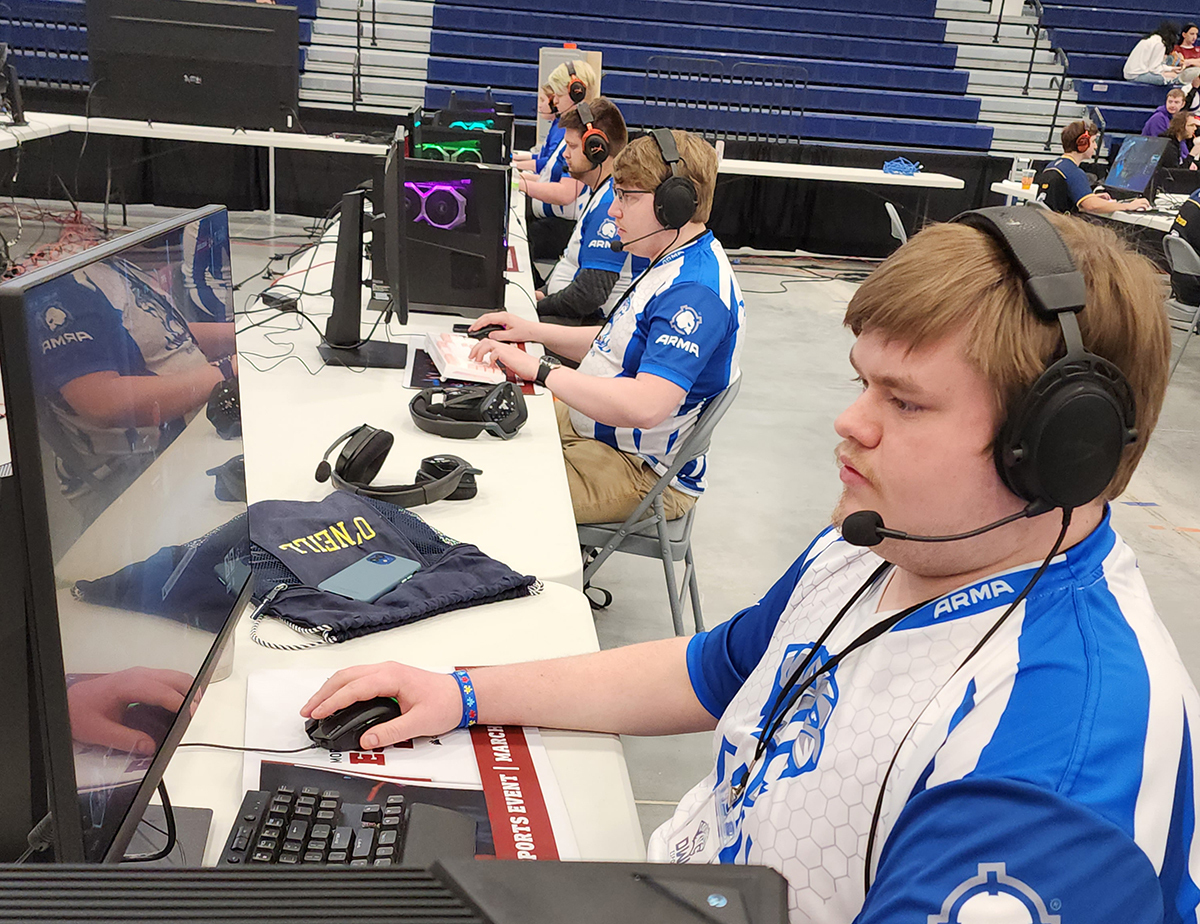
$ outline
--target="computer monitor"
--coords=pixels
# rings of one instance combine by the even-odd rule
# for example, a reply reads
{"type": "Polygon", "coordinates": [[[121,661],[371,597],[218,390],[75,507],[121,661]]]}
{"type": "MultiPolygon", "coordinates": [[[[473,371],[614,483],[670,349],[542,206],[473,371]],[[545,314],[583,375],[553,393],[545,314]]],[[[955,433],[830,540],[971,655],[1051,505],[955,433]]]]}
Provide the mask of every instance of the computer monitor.
{"type": "MultiPolygon", "coordinates": [[[[485,164],[455,163],[407,158],[404,167],[404,264],[407,268],[408,307],[410,311],[457,314],[471,318],[503,308],[507,244],[505,230],[508,203],[509,169],[485,164]]],[[[388,284],[388,252],[394,253],[387,231],[382,240],[377,236],[372,244],[372,279],[375,288],[388,284]]],[[[386,213],[402,211],[391,204],[385,192],[374,197],[375,208],[386,213]]],[[[373,185],[376,191],[382,189],[378,174],[373,185]]]]}
{"type": "Polygon", "coordinates": [[[1153,193],[1152,187],[1159,162],[1170,139],[1156,137],[1134,136],[1125,139],[1103,182],[1104,189],[1115,196],[1127,198],[1142,196],[1152,199],[1153,193]]]}
{"type": "Polygon", "coordinates": [[[6,742],[6,796],[2,824],[0,846],[5,860],[15,859],[31,825],[48,809],[53,819],[53,857],[63,863],[119,861],[208,681],[250,589],[249,542],[240,432],[239,403],[230,377],[236,367],[228,225],[224,208],[210,205],[13,279],[0,288],[0,360],[15,475],[0,481],[0,531],[5,592],[0,597],[0,630],[4,637],[0,691],[14,732],[6,742]]]}
{"type": "Polygon", "coordinates": [[[91,82],[88,111],[95,116],[252,129],[292,130],[296,127],[299,78],[299,19],[295,6],[213,0],[87,0],[87,35],[91,82]]]}

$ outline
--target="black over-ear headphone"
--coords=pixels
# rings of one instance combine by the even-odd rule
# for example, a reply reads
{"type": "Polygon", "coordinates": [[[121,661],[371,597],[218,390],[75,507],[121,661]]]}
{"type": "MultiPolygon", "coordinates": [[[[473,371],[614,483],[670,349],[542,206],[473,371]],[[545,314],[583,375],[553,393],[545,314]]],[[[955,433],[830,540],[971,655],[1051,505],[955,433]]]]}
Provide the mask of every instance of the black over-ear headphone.
{"type": "Polygon", "coordinates": [[[680,174],[679,169],[680,157],[673,134],[669,129],[653,129],[650,133],[657,145],[662,159],[671,168],[671,174],[654,190],[654,208],[657,221],[666,228],[678,230],[691,220],[699,204],[699,199],[695,184],[691,178],[680,174]]]}
{"type": "Polygon", "coordinates": [[[327,449],[315,473],[316,480],[323,483],[330,480],[340,490],[385,501],[404,508],[434,503],[439,500],[467,500],[477,495],[476,476],[483,473],[458,456],[442,455],[424,458],[413,485],[370,485],[382,467],[394,440],[393,433],[363,424],[339,436],[327,449]],[[345,441],[344,445],[332,469],[327,460],[334,449],[345,441]]]}
{"type": "Polygon", "coordinates": [[[568,70],[569,77],[567,91],[569,97],[572,102],[576,104],[582,103],[586,99],[587,89],[586,84],[577,76],[573,62],[568,61],[566,65],[568,70]]]}
{"type": "Polygon", "coordinates": [[[581,138],[582,149],[585,156],[593,166],[599,166],[609,157],[610,149],[610,143],[608,137],[604,131],[594,126],[594,116],[588,103],[580,102],[575,109],[585,128],[581,138]]]}
{"type": "Polygon", "coordinates": [[[1123,373],[1113,363],[1088,351],[1083,344],[1076,314],[1086,306],[1086,284],[1061,236],[1041,210],[1025,207],[994,207],[966,212],[954,218],[994,238],[1025,283],[1030,306],[1042,320],[1061,325],[1066,354],[1049,366],[1011,407],[995,441],[995,463],[1007,488],[1034,506],[1035,513],[1055,508],[1071,509],[1088,503],[1101,495],[1117,470],[1124,447],[1136,440],[1136,407],[1133,391],[1123,373]]]}

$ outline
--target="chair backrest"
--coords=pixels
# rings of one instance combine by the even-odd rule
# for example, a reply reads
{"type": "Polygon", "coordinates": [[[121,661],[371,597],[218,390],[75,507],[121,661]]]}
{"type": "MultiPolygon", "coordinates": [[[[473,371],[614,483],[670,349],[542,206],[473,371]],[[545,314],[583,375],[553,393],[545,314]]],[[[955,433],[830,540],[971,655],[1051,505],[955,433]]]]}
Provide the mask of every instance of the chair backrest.
{"type": "Polygon", "coordinates": [[[1049,209],[1057,212],[1068,213],[1076,210],[1076,203],[1067,187],[1066,179],[1057,170],[1043,169],[1036,179],[1036,184],[1039,190],[1037,198],[1044,202],[1049,209]]]}
{"type": "Polygon", "coordinates": [[[709,450],[712,434],[717,424],[732,403],[740,388],[740,376],[722,392],[710,400],[699,416],[696,424],[680,446],[671,464],[647,497],[652,497],[666,488],[684,466],[709,450]]]}
{"type": "Polygon", "coordinates": [[[907,242],[907,234],[896,208],[891,202],[885,201],[884,206],[890,221],[891,236],[903,244],[907,242]]]}
{"type": "Polygon", "coordinates": [[[1163,246],[1166,259],[1172,271],[1184,275],[1200,277],[1200,257],[1190,243],[1180,236],[1173,234],[1168,234],[1163,237],[1163,246]]]}

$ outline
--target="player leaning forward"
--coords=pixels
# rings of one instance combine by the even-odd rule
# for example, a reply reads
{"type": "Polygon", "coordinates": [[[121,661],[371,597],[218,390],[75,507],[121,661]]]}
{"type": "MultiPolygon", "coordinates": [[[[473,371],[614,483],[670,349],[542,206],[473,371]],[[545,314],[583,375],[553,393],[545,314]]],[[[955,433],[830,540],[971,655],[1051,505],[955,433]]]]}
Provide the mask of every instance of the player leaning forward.
{"type": "MultiPolygon", "coordinates": [[[[761,601],[708,633],[566,659],[473,670],[480,722],[568,727],[644,735],[715,729],[714,768],[651,838],[650,857],[667,861],[767,863],[787,876],[793,922],[1175,922],[1196,920],[1196,691],[1151,603],[1132,551],[1112,529],[1108,502],[1124,489],[1155,426],[1166,385],[1169,341],[1156,274],[1105,228],[1027,208],[972,213],[967,221],[931,226],[905,245],[859,288],[846,313],[862,392],[835,422],[842,492],[831,529],[819,535],[761,601]],[[1066,352],[1071,373],[1048,391],[1056,401],[1023,419],[1029,387],[1066,352]],[[933,544],[887,538],[868,550],[851,544],[878,540],[878,521],[915,535],[948,537],[1015,516],[1015,520],[975,537],[933,544]],[[1037,454],[1039,429],[1058,451],[1037,454]],[[1060,320],[1034,310],[1066,308],[1060,320]]],[[[388,663],[339,672],[304,709],[318,716],[371,695],[398,695],[406,715],[372,731],[380,743],[444,731],[460,722],[462,698],[455,678],[388,663]]]]}

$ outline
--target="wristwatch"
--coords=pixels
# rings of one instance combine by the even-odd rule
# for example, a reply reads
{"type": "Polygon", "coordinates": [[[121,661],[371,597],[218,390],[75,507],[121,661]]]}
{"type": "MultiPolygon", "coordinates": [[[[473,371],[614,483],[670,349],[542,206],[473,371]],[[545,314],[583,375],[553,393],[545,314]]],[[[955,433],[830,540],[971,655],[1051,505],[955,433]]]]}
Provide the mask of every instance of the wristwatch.
{"type": "Polygon", "coordinates": [[[534,382],[545,387],[548,374],[555,369],[561,368],[563,364],[557,357],[547,355],[543,355],[540,359],[537,373],[534,382]]]}

